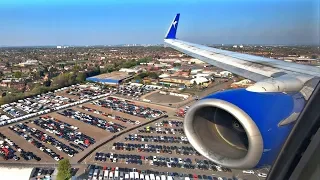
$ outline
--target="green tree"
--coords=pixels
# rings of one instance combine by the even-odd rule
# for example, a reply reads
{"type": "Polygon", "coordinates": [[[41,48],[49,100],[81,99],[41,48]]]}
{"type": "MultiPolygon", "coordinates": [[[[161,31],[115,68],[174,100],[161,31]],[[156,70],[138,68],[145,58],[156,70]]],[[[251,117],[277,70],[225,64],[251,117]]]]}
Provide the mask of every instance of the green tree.
{"type": "Polygon", "coordinates": [[[159,78],[158,74],[154,72],[150,72],[149,75],[150,78],[154,79],[158,79],[159,78]]]}
{"type": "Polygon", "coordinates": [[[318,56],[314,54],[315,55],[311,55],[312,60],[313,59],[317,59],[318,57],[318,56]]]}
{"type": "Polygon", "coordinates": [[[16,71],[14,74],[14,77],[17,78],[21,78],[22,77],[22,73],[20,71],[16,71]]]}
{"type": "Polygon", "coordinates": [[[198,85],[197,84],[196,81],[193,81],[193,85],[194,87],[198,85]]]}
{"type": "Polygon", "coordinates": [[[59,161],[58,169],[57,180],[69,180],[71,177],[71,165],[68,159],[63,159],[59,161]]]}
{"type": "Polygon", "coordinates": [[[141,79],[142,79],[148,76],[148,73],[144,72],[143,72],[138,75],[141,79]]]}
{"type": "Polygon", "coordinates": [[[86,74],[82,72],[78,72],[80,73],[77,73],[76,80],[76,82],[80,83],[85,81],[86,79],[86,74]]]}
{"type": "Polygon", "coordinates": [[[47,80],[43,82],[43,85],[47,87],[49,87],[51,85],[51,81],[49,80],[47,80]]]}
{"type": "Polygon", "coordinates": [[[182,65],[179,63],[173,63],[173,67],[180,67],[182,65]]]}

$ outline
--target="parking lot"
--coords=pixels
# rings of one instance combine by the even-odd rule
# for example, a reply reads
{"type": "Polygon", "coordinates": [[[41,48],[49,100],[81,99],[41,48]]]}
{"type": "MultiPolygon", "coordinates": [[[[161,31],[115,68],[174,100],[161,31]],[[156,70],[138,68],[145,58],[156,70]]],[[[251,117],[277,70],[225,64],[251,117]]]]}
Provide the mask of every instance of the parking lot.
{"type": "MultiPolygon", "coordinates": [[[[7,117],[11,118],[42,111],[43,113],[31,118],[22,119],[18,122],[13,122],[9,125],[0,127],[0,153],[2,157],[0,161],[4,162],[57,163],[61,158],[79,159],[93,147],[104,139],[119,133],[126,132],[118,137],[97,149],[80,163],[85,164],[95,164],[100,165],[99,169],[110,169],[118,167],[123,170],[123,175],[128,174],[135,168],[139,175],[153,174],[159,177],[163,174],[177,178],[204,179],[214,179],[219,177],[230,178],[234,176],[248,179],[264,179],[256,175],[260,172],[255,170],[255,174],[246,174],[238,170],[231,170],[215,165],[199,154],[189,143],[183,131],[183,122],[181,118],[173,117],[173,114],[178,111],[174,108],[156,105],[151,103],[132,100],[129,96],[125,96],[125,93],[133,93],[138,90],[141,94],[140,98],[156,91],[149,90],[118,88],[108,88],[102,90],[98,87],[88,85],[82,86],[77,85],[61,89],[56,92],[45,94],[8,105],[2,108],[3,112],[0,121],[7,121],[7,117]],[[69,107],[65,107],[55,112],[50,111],[57,107],[76,102],[80,102],[69,107]],[[151,120],[164,114],[169,114],[170,118],[163,118],[151,123],[151,120]],[[101,97],[105,93],[112,93],[122,91],[115,96],[101,97]],[[128,129],[142,124],[149,123],[143,126],[127,132],[128,129]]],[[[44,177],[48,172],[39,174],[44,177]]],[[[261,170],[261,172],[268,172],[265,170],[261,170]]],[[[183,114],[187,111],[183,109],[183,114]]]]}
{"type": "Polygon", "coordinates": [[[214,173],[222,173],[225,177],[232,176],[232,173],[227,169],[220,168],[208,161],[198,153],[194,149],[189,143],[182,130],[181,132],[182,125],[182,121],[178,120],[170,120],[162,119],[122,135],[116,140],[110,142],[98,149],[83,161],[87,163],[94,163],[107,166],[132,167],[143,170],[150,170],[152,169],[161,172],[184,173],[188,168],[188,172],[200,175],[211,175],[214,173]]]}
{"type": "Polygon", "coordinates": [[[76,85],[72,85],[69,87],[62,88],[58,90],[54,91],[57,95],[69,98],[75,100],[89,99],[93,97],[108,93],[113,93],[111,92],[116,91],[116,88],[108,88],[96,85],[97,84],[87,83],[88,84],[76,85]]]}
{"type": "Polygon", "coordinates": [[[149,106],[143,106],[139,105],[134,102],[126,100],[120,99],[113,97],[107,97],[107,98],[100,100],[98,100],[91,103],[98,106],[99,106],[128,114],[142,118],[149,119],[157,118],[158,117],[166,113],[165,111],[160,110],[148,107],[149,106]]]}
{"type": "Polygon", "coordinates": [[[121,97],[133,100],[139,100],[139,98],[149,93],[155,91],[153,90],[159,89],[148,85],[136,86],[138,85],[120,85],[115,92],[115,95],[121,97]]]}

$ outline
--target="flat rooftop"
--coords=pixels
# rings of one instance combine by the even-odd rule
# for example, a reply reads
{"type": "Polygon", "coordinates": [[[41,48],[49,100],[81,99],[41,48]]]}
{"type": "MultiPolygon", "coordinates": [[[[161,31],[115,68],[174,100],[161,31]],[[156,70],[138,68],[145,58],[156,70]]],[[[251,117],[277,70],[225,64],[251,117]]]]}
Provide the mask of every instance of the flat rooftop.
{"type": "Polygon", "coordinates": [[[91,78],[106,79],[121,80],[125,79],[129,77],[130,77],[132,76],[125,72],[113,71],[115,72],[101,74],[96,76],[91,77],[91,78]]]}

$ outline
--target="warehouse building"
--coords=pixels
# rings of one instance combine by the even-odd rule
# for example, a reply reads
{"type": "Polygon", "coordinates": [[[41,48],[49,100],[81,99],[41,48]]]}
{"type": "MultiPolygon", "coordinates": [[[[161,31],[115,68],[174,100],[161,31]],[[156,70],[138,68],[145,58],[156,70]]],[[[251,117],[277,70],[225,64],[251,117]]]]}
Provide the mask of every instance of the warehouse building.
{"type": "Polygon", "coordinates": [[[95,76],[86,78],[86,80],[101,83],[111,85],[118,85],[125,81],[130,80],[134,77],[133,76],[128,74],[129,73],[124,72],[114,71],[114,72],[102,74],[95,76]]]}

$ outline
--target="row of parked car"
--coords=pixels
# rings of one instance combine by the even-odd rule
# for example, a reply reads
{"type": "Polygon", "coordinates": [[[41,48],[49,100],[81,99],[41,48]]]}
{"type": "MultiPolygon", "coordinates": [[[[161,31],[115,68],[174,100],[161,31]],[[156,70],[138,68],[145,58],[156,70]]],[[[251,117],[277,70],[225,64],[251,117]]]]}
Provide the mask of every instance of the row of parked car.
{"type": "Polygon", "coordinates": [[[32,152],[28,151],[26,151],[20,147],[4,135],[0,133],[0,136],[3,140],[4,138],[5,143],[0,145],[1,149],[1,154],[3,154],[3,158],[6,160],[10,159],[14,159],[16,161],[20,160],[20,157],[23,158],[24,160],[28,161],[34,159],[37,161],[39,161],[42,159],[32,152]],[[18,156],[12,153],[19,152],[20,154],[20,156],[19,158],[18,156]],[[12,147],[16,149],[14,151],[12,148],[12,147]]]}
{"type": "Polygon", "coordinates": [[[16,125],[24,131],[28,132],[28,133],[40,141],[45,143],[50,144],[60,151],[64,152],[65,153],[69,155],[67,156],[73,157],[76,153],[77,155],[78,151],[61,142],[55,138],[51,136],[36,128],[31,128],[25,124],[21,123],[20,123],[16,125]]]}
{"type": "Polygon", "coordinates": [[[152,170],[141,170],[134,168],[130,168],[110,167],[106,167],[91,165],[89,165],[87,169],[88,173],[88,180],[175,180],[211,180],[235,180],[231,178],[221,177],[212,175],[204,175],[192,174],[173,172],[163,172],[152,170]]]}
{"type": "Polygon", "coordinates": [[[177,134],[184,135],[184,132],[182,128],[167,128],[155,127],[157,128],[153,127],[147,126],[142,129],[139,129],[138,132],[141,133],[148,133],[165,134],[177,134]]]}
{"type": "Polygon", "coordinates": [[[47,117],[40,117],[40,118],[33,121],[31,122],[33,123],[47,131],[54,134],[58,137],[62,138],[70,142],[74,143],[84,148],[86,148],[95,143],[95,139],[79,131],[77,131],[78,127],[73,126],[69,124],[58,120],[49,116],[45,116],[47,117]]]}
{"type": "Polygon", "coordinates": [[[152,142],[169,143],[177,143],[190,144],[186,136],[175,137],[173,136],[157,136],[143,135],[133,134],[129,134],[128,137],[125,137],[126,142],[127,141],[131,140],[130,141],[147,142],[152,142]]]}
{"type": "Polygon", "coordinates": [[[51,179],[52,174],[53,176],[54,170],[53,168],[35,168],[31,175],[31,178],[35,178],[40,177],[38,178],[42,177],[47,180],[51,179]]]}
{"type": "Polygon", "coordinates": [[[170,120],[164,120],[161,122],[156,122],[155,125],[157,127],[171,127],[175,128],[180,127],[182,128],[183,127],[183,123],[182,121],[170,120]]]}
{"type": "Polygon", "coordinates": [[[53,139],[47,139],[46,140],[47,136],[43,136],[43,134],[38,135],[36,131],[34,130],[29,130],[31,129],[26,130],[25,126],[24,126],[20,124],[16,124],[15,126],[10,126],[9,129],[16,133],[18,135],[23,138],[28,142],[35,146],[36,147],[41,151],[42,151],[48,155],[52,158],[57,161],[58,161],[64,158],[53,150],[49,148],[42,144],[45,143],[50,144],[58,150],[60,151],[64,151],[66,153],[71,157],[76,153],[78,153],[77,151],[58,141],[54,141],[53,139]]]}
{"type": "MultiPolygon", "coordinates": [[[[126,164],[135,164],[140,165],[145,164],[153,166],[162,167],[175,168],[198,169],[209,170],[203,168],[197,164],[197,165],[193,164],[192,160],[189,158],[178,158],[174,157],[154,156],[145,156],[137,155],[125,154],[105,153],[97,152],[95,155],[95,161],[101,161],[105,162],[107,161],[115,163],[118,162],[118,159],[124,159],[126,164]]],[[[216,167],[211,169],[217,171],[216,167]]]]}
{"type": "Polygon", "coordinates": [[[72,109],[67,109],[57,113],[59,113],[64,116],[89,124],[110,132],[113,133],[119,132],[120,131],[126,129],[126,127],[119,124],[111,121],[107,121],[103,119],[83,113],[79,111],[76,111],[72,109]]]}
{"type": "Polygon", "coordinates": [[[127,100],[123,100],[118,98],[112,97],[107,97],[107,98],[103,100],[99,100],[92,102],[95,106],[96,105],[103,107],[108,108],[125,113],[143,118],[150,119],[156,118],[166,113],[165,111],[157,110],[158,109],[153,109],[149,107],[147,107],[136,105],[132,102],[127,100]]]}
{"type": "Polygon", "coordinates": [[[232,172],[231,169],[225,167],[219,166],[218,166],[214,163],[212,161],[204,160],[195,159],[196,164],[196,168],[198,169],[205,170],[222,171],[227,172],[232,172]]]}
{"type": "Polygon", "coordinates": [[[154,153],[165,153],[172,154],[174,151],[176,154],[191,155],[195,155],[200,156],[200,155],[193,147],[187,146],[179,146],[181,147],[175,146],[158,145],[148,144],[137,144],[127,143],[115,142],[112,147],[113,150],[133,151],[143,152],[154,153]]]}
{"type": "Polygon", "coordinates": [[[20,147],[11,140],[1,133],[0,134],[0,156],[3,157],[4,160],[13,159],[16,161],[20,160],[20,158],[15,154],[19,148],[20,152],[23,150],[20,147]]]}
{"type": "MultiPolygon", "coordinates": [[[[6,104],[8,105],[2,105],[3,109],[2,107],[2,110],[11,116],[15,118],[24,115],[23,113],[19,111],[13,106],[6,104]]],[[[9,119],[5,119],[3,120],[7,120],[9,119]]]]}
{"type": "Polygon", "coordinates": [[[127,98],[129,97],[138,98],[145,94],[146,94],[150,92],[154,91],[154,88],[145,85],[141,86],[127,85],[120,85],[115,93],[117,95],[119,95],[127,98]]]}
{"type": "Polygon", "coordinates": [[[78,106],[78,107],[86,111],[92,112],[98,114],[100,114],[106,117],[117,120],[122,121],[122,122],[134,125],[135,124],[140,124],[140,121],[136,120],[138,121],[133,120],[118,116],[110,114],[111,113],[105,113],[101,111],[94,109],[81,105],[78,106]]]}
{"type": "MultiPolygon", "coordinates": [[[[112,89],[110,88],[103,88],[100,86],[96,84],[92,83],[89,83],[85,84],[81,84],[83,85],[78,84],[76,85],[72,85],[69,87],[60,90],[67,92],[66,93],[70,95],[76,96],[80,99],[90,99],[93,97],[108,93],[112,93],[112,89]]],[[[59,92],[58,90],[57,92],[59,92]]]]}
{"type": "Polygon", "coordinates": [[[8,106],[14,107],[26,113],[33,113],[41,111],[47,109],[51,109],[55,107],[58,107],[62,105],[74,102],[76,100],[73,100],[69,98],[55,95],[53,92],[47,92],[49,93],[41,94],[36,96],[23,99],[16,101],[18,102],[9,103],[11,104],[2,105],[1,108],[5,108],[8,106]]]}
{"type": "MultiPolygon", "coordinates": [[[[8,104],[4,104],[0,106],[3,111],[14,118],[0,118],[0,126],[6,125],[12,123],[17,122],[36,116],[45,114],[54,111],[66,108],[84,103],[90,100],[98,99],[110,95],[112,91],[102,90],[95,90],[98,92],[93,94],[87,98],[85,98],[78,100],[71,99],[67,97],[56,95],[57,92],[69,89],[80,87],[85,85],[76,84],[78,85],[73,85],[69,87],[65,87],[54,91],[55,92],[50,92],[23,99],[8,104]]],[[[97,88],[99,89],[100,87],[93,84],[89,87],[94,89],[97,88]]],[[[81,89],[84,91],[87,89],[81,89]]]]}
{"type": "MultiPolygon", "coordinates": [[[[11,130],[19,136],[26,140],[26,141],[30,143],[46,154],[48,155],[56,161],[63,159],[63,157],[51,149],[45,146],[40,142],[30,136],[29,136],[27,132],[20,129],[19,125],[14,125],[16,126],[10,126],[9,129],[11,130]]],[[[42,159],[40,158],[33,157],[29,159],[35,158],[38,162],[39,161],[42,159]]],[[[58,147],[58,145],[54,145],[52,146],[58,147]]],[[[29,157],[31,157],[30,155],[29,157]]]]}

